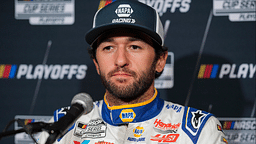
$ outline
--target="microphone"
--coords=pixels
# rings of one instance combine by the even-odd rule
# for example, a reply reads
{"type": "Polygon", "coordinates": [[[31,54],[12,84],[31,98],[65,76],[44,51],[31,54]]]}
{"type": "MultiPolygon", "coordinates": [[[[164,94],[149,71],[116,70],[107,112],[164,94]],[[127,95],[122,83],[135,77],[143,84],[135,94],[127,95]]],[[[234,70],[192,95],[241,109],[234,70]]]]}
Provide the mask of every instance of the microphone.
{"type": "Polygon", "coordinates": [[[62,117],[56,122],[49,125],[49,128],[46,128],[49,130],[49,134],[50,134],[45,144],[51,144],[55,142],[55,140],[63,136],[74,123],[82,114],[86,114],[90,112],[93,108],[93,101],[89,94],[83,93],[78,93],[80,94],[75,95],[71,102],[71,106],[69,110],[67,111],[66,115],[62,117]]]}

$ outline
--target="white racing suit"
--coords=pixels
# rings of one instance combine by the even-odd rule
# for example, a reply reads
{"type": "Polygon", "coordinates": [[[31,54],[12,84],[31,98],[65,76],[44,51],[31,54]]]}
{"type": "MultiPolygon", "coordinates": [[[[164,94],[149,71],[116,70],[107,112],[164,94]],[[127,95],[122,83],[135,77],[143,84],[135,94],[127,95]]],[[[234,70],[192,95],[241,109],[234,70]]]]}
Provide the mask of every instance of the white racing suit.
{"type": "MultiPolygon", "coordinates": [[[[153,97],[148,101],[136,104],[109,107],[106,99],[100,101],[94,102],[94,109],[88,114],[82,115],[63,137],[55,141],[55,144],[133,144],[137,143],[142,144],[173,144],[171,143],[180,144],[223,144],[227,143],[219,121],[210,113],[189,107],[185,107],[180,105],[165,101],[159,98],[157,91],[156,91],[153,97]]],[[[63,108],[56,111],[55,112],[51,122],[57,121],[62,116],[66,113],[67,108],[63,108]]],[[[48,132],[43,132],[40,137],[38,143],[44,144],[48,137],[48,132]]]]}

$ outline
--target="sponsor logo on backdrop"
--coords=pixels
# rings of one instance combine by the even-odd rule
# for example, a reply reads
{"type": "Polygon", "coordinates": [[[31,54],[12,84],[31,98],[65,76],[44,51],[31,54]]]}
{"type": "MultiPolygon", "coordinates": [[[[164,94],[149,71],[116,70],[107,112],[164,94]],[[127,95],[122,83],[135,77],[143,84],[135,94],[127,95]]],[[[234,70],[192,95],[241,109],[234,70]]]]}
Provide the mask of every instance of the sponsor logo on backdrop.
{"type": "Polygon", "coordinates": [[[100,1],[99,5],[98,10],[113,2],[117,0],[100,0],[100,1]]]}
{"type": "MultiPolygon", "coordinates": [[[[17,130],[23,128],[22,124],[26,125],[30,123],[39,122],[47,122],[53,117],[51,116],[39,116],[23,115],[17,115],[16,114],[15,119],[20,119],[20,124],[17,120],[14,124],[14,129],[17,130]]],[[[20,133],[16,134],[14,138],[15,144],[16,144],[33,143],[34,143],[34,142],[29,135],[24,132],[25,133],[20,133]]],[[[41,133],[41,132],[37,133],[32,136],[36,139],[39,139],[39,137],[41,133]]]]}
{"type": "Polygon", "coordinates": [[[174,53],[170,52],[168,52],[168,56],[165,67],[164,66],[164,70],[162,74],[159,78],[155,80],[155,82],[154,86],[159,89],[163,89],[172,88],[174,85],[174,53]]]}
{"type": "Polygon", "coordinates": [[[17,68],[17,65],[9,65],[11,64],[5,65],[1,64],[0,67],[0,78],[6,78],[13,79],[15,76],[17,68]]]}
{"type": "Polygon", "coordinates": [[[74,135],[79,137],[82,138],[102,138],[106,136],[106,130],[107,128],[105,122],[101,119],[97,119],[95,120],[90,120],[88,124],[86,124],[82,122],[78,122],[75,129],[74,134],[74,135]]]}
{"type": "Polygon", "coordinates": [[[75,0],[15,0],[15,18],[18,20],[29,20],[30,25],[71,25],[74,23],[75,19],[74,15],[75,9],[75,0]]]}
{"type": "Polygon", "coordinates": [[[226,136],[227,140],[229,144],[255,144],[256,142],[256,132],[255,134],[256,128],[256,118],[218,118],[222,125],[223,130],[226,136]]]}
{"type": "Polygon", "coordinates": [[[217,16],[229,16],[229,20],[233,22],[242,21],[256,21],[256,0],[213,0],[213,5],[214,15],[217,16]]]}
{"type": "Polygon", "coordinates": [[[213,79],[217,78],[221,79],[225,78],[234,79],[251,79],[255,78],[256,66],[256,64],[251,64],[253,63],[247,64],[249,63],[244,63],[239,65],[237,64],[201,64],[198,74],[198,79],[213,79]]]}
{"type": "Polygon", "coordinates": [[[60,79],[60,80],[65,79],[70,79],[75,78],[81,80],[79,79],[84,79],[86,75],[87,66],[85,65],[72,65],[68,64],[60,65],[59,64],[53,65],[44,65],[40,64],[35,66],[31,64],[22,64],[18,65],[14,64],[0,64],[0,79],[15,79],[13,78],[20,79],[24,79],[22,78],[29,79],[51,79],[55,80],[60,79]]]}
{"type": "Polygon", "coordinates": [[[149,0],[151,1],[147,0],[139,0],[139,1],[148,5],[152,7],[158,12],[161,17],[163,14],[168,12],[173,13],[177,12],[186,13],[188,12],[190,8],[190,4],[192,0],[149,0]]]}

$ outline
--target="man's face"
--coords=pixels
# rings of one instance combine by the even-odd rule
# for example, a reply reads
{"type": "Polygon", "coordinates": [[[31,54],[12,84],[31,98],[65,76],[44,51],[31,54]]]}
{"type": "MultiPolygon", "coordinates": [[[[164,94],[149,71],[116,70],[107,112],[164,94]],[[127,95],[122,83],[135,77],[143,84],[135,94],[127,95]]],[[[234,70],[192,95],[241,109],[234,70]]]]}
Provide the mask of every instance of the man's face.
{"type": "Polygon", "coordinates": [[[141,95],[146,92],[149,88],[154,86],[154,81],[156,68],[157,60],[155,60],[155,52],[152,46],[141,39],[134,36],[134,34],[129,34],[125,33],[127,34],[110,35],[103,38],[100,41],[96,51],[96,57],[97,61],[94,60],[98,74],[100,75],[104,85],[109,93],[119,98],[126,100],[133,99],[141,95]]]}

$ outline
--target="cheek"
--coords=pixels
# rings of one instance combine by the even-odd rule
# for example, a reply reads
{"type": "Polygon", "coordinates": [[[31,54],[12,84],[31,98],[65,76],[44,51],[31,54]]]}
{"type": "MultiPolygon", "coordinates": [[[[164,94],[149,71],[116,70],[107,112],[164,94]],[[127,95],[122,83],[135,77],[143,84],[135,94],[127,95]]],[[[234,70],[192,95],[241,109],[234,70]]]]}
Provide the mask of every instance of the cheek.
{"type": "Polygon", "coordinates": [[[134,61],[136,59],[136,62],[133,63],[136,63],[136,67],[138,71],[144,71],[144,72],[151,68],[154,61],[155,55],[149,53],[147,54],[139,55],[137,58],[133,58],[134,61]]]}
{"type": "Polygon", "coordinates": [[[106,74],[109,70],[111,67],[111,60],[109,58],[105,58],[101,57],[102,58],[98,59],[97,58],[98,62],[97,65],[98,63],[98,68],[97,69],[99,74],[102,73],[100,74],[105,74],[106,76],[106,74]]]}

